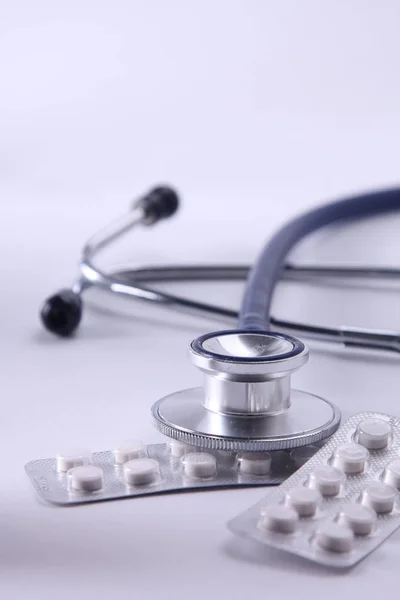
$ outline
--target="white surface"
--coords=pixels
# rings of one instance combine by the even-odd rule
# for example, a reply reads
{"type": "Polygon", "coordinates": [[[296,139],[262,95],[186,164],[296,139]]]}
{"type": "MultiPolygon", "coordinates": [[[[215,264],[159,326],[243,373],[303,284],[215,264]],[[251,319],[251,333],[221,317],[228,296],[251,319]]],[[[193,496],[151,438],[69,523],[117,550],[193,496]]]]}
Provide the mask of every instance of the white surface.
{"type": "MultiPolygon", "coordinates": [[[[0,160],[1,326],[0,351],[2,476],[0,482],[0,596],[9,600],[61,600],[134,596],[144,600],[173,596],[177,600],[213,597],[235,599],[265,595],[305,598],[375,597],[397,588],[400,533],[394,535],[370,557],[344,575],[233,537],[224,526],[227,520],[264,496],[260,489],[170,495],[64,509],[39,505],[23,471],[23,464],[32,458],[54,456],[59,449],[74,444],[100,450],[112,448],[117,440],[137,437],[147,442],[160,441],[148,415],[153,401],[170,392],[201,383],[201,377],[187,362],[186,347],[193,337],[219,326],[134,305],[123,309],[130,319],[88,305],[79,337],[69,341],[55,340],[42,331],[36,314],[43,297],[72,281],[81,244],[92,232],[126,209],[131,196],[162,180],[177,185],[184,197],[182,210],[175,220],[127,239],[120,254],[139,263],[252,261],[270,232],[300,210],[347,193],[395,183],[399,178],[400,89],[399,76],[399,2],[361,0],[268,2],[263,0],[125,1],[4,1],[0,3],[0,160]],[[199,573],[207,573],[207,580],[199,584],[199,573]]],[[[295,386],[326,397],[339,405],[346,417],[355,412],[374,409],[399,415],[398,358],[313,345],[309,363],[292,378],[295,386]]],[[[278,316],[314,322],[400,329],[399,289],[330,288],[286,283],[277,290],[273,312],[278,316]]],[[[326,231],[304,243],[294,257],[305,262],[399,265],[399,215],[326,231]]],[[[238,307],[241,286],[191,286],[184,291],[238,307]]]]}

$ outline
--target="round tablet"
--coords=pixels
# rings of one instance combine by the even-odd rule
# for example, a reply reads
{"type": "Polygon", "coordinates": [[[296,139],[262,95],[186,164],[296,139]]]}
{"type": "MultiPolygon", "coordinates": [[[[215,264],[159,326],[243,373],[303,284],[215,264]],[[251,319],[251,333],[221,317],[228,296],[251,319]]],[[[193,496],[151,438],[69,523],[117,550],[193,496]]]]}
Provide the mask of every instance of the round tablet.
{"type": "Polygon", "coordinates": [[[121,465],[131,460],[136,459],[141,457],[145,457],[146,453],[146,448],[142,441],[128,441],[115,448],[112,452],[114,456],[115,463],[121,465]]]}
{"type": "Polygon", "coordinates": [[[385,469],[383,478],[386,483],[400,490],[400,459],[395,459],[387,465],[386,469],[385,469]]]}
{"type": "Polygon", "coordinates": [[[148,458],[139,458],[126,462],[123,467],[123,473],[125,482],[129,485],[146,485],[154,482],[157,478],[159,474],[159,465],[156,460],[148,458]]]}
{"type": "Polygon", "coordinates": [[[185,476],[196,478],[208,478],[214,476],[217,471],[217,466],[216,459],[213,455],[205,453],[192,453],[185,455],[182,459],[182,464],[185,476]]]}
{"type": "Polygon", "coordinates": [[[394,489],[390,486],[380,482],[376,482],[371,484],[363,490],[361,497],[362,504],[371,508],[377,513],[387,513],[392,511],[395,503],[396,493],[394,489]]]}
{"type": "Polygon", "coordinates": [[[240,473],[258,476],[266,475],[270,472],[271,468],[272,459],[271,454],[264,452],[245,452],[238,455],[237,460],[238,468],[240,473]]]}
{"type": "Polygon", "coordinates": [[[299,516],[310,517],[315,514],[321,499],[321,495],[317,490],[306,487],[296,487],[286,493],[286,504],[295,510],[299,516]]]}
{"type": "Polygon", "coordinates": [[[292,533],[295,531],[297,523],[299,519],[297,512],[288,506],[282,505],[272,505],[267,507],[263,510],[259,524],[260,529],[268,530],[283,533],[292,533]]]}
{"type": "Polygon", "coordinates": [[[362,445],[354,443],[344,443],[337,447],[334,453],[333,462],[334,466],[347,474],[353,474],[360,473],[364,470],[369,454],[367,449],[362,445]]]}
{"type": "Polygon", "coordinates": [[[343,553],[344,552],[349,552],[352,548],[354,539],[354,535],[351,529],[332,522],[327,522],[322,524],[315,534],[315,541],[317,545],[326,550],[343,553]]]}
{"type": "Polygon", "coordinates": [[[191,452],[195,452],[195,447],[189,445],[179,441],[173,440],[172,440],[169,445],[171,455],[174,457],[179,458],[191,452]]]}
{"type": "Polygon", "coordinates": [[[338,516],[337,521],[339,525],[343,525],[348,527],[357,535],[366,535],[370,534],[376,520],[376,515],[374,511],[367,506],[364,506],[360,504],[349,504],[343,506],[338,516]]]}
{"type": "Polygon", "coordinates": [[[366,419],[359,424],[357,430],[357,435],[358,443],[369,449],[382,449],[387,447],[391,433],[391,426],[385,421],[378,419],[366,419]]]}
{"type": "Polygon", "coordinates": [[[93,492],[101,489],[104,484],[103,470],[99,467],[91,465],[77,466],[68,471],[68,475],[69,485],[71,489],[79,491],[93,492]]]}
{"type": "Polygon", "coordinates": [[[309,487],[318,490],[322,496],[334,496],[340,493],[341,487],[345,481],[345,476],[343,472],[329,465],[323,466],[317,468],[309,475],[309,487]]]}
{"type": "Polygon", "coordinates": [[[79,449],[75,449],[64,452],[58,453],[56,457],[57,471],[62,472],[66,472],[75,467],[86,465],[91,462],[91,453],[87,450],[79,449]]]}

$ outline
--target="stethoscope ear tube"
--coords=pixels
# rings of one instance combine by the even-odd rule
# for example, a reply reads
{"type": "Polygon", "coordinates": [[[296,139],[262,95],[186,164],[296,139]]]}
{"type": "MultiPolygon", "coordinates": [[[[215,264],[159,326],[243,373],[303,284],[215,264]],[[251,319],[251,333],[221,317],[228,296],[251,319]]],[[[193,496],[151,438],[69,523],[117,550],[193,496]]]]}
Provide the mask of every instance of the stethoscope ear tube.
{"type": "MultiPolygon", "coordinates": [[[[158,186],[153,188],[134,202],[130,213],[91,238],[83,249],[82,266],[87,262],[90,266],[92,257],[98,252],[138,224],[147,225],[152,225],[175,214],[179,206],[179,197],[176,191],[168,186],[158,186]]],[[[89,282],[80,280],[72,289],[64,289],[46,299],[40,311],[40,317],[45,328],[52,333],[62,337],[69,337],[75,332],[81,321],[83,309],[83,303],[80,295],[89,282]]]]}
{"type": "MultiPolygon", "coordinates": [[[[169,188],[159,186],[135,202],[132,211],[92,237],[84,247],[80,268],[81,274],[71,289],[62,290],[45,301],[41,311],[41,320],[47,331],[62,337],[68,337],[75,332],[81,321],[83,307],[82,293],[93,286],[123,296],[144,301],[214,319],[220,322],[235,323],[239,314],[234,310],[167,293],[147,284],[164,281],[215,281],[242,280],[249,276],[250,267],[241,265],[172,266],[141,268],[105,273],[94,264],[93,259],[104,248],[137,225],[151,225],[159,219],[171,216],[178,207],[177,193],[169,188]]],[[[334,342],[350,346],[400,352],[400,335],[396,332],[344,327],[335,328],[287,321],[270,317],[269,322],[272,328],[295,335],[329,343],[334,342]]],[[[357,268],[339,266],[331,267],[299,266],[286,264],[278,269],[280,277],[301,281],[319,281],[343,278],[376,278],[396,281],[400,280],[400,270],[369,267],[357,268]]],[[[335,203],[336,211],[350,201],[353,209],[361,203],[368,211],[363,211],[360,216],[376,214],[400,207],[400,190],[394,189],[335,203]]],[[[276,236],[280,240],[290,223],[278,232],[267,246],[269,249],[276,236]]],[[[265,298],[260,294],[260,311],[266,309],[265,298]]],[[[255,327],[259,327],[261,315],[257,313],[255,327]]],[[[340,209],[340,218],[344,219],[344,212],[340,209]]],[[[318,212],[327,208],[321,207],[318,212]]]]}

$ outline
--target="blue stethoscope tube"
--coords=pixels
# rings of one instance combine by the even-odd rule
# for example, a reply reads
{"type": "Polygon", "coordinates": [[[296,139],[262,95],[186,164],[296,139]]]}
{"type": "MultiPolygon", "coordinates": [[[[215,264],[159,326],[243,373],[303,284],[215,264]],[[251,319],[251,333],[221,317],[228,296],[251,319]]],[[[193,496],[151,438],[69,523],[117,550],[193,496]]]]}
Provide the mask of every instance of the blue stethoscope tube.
{"type": "Polygon", "coordinates": [[[358,196],[325,205],[300,216],[289,222],[276,233],[266,245],[257,261],[252,268],[228,265],[164,267],[118,271],[105,271],[98,267],[95,260],[99,251],[108,246],[138,225],[152,225],[162,219],[172,216],[178,208],[179,198],[175,191],[167,187],[157,187],[135,201],[131,211],[93,236],[84,247],[80,265],[80,275],[71,288],[65,289],[46,299],[41,310],[41,318],[46,329],[55,334],[64,337],[72,335],[79,326],[83,310],[82,295],[88,288],[96,287],[120,296],[152,302],[158,305],[224,320],[237,320],[236,311],[168,293],[146,285],[151,282],[172,281],[233,280],[247,278],[247,283],[243,299],[238,326],[241,330],[262,330],[277,329],[323,341],[336,342],[351,346],[400,351],[400,337],[397,332],[344,327],[332,328],[275,319],[269,315],[273,292],[277,281],[285,275],[299,280],[311,277],[314,281],[320,277],[374,277],[399,279],[400,270],[365,267],[361,269],[338,267],[309,267],[293,266],[289,268],[285,260],[295,245],[310,233],[322,227],[340,221],[374,215],[400,209],[400,189],[396,188],[358,196]]]}
{"type": "Polygon", "coordinates": [[[400,188],[395,188],[353,197],[330,203],[301,215],[286,223],[266,244],[251,270],[247,281],[239,316],[239,328],[247,330],[269,330],[271,304],[275,285],[281,277],[285,262],[288,255],[298,242],[315,231],[325,226],[342,221],[372,216],[398,210],[400,209],[400,188]]]}

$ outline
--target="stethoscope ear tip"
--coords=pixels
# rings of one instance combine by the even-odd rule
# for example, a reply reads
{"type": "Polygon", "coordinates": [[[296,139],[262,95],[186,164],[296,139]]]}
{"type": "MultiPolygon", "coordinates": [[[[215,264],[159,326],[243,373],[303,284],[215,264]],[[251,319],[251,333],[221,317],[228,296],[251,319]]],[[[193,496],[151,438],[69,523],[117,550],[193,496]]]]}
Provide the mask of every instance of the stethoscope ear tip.
{"type": "Polygon", "coordinates": [[[168,218],[177,212],[179,205],[179,197],[176,191],[172,188],[168,186],[157,186],[152,189],[145,195],[135,202],[135,207],[139,207],[143,210],[147,225],[154,224],[160,220],[168,218]]]}
{"type": "Polygon", "coordinates": [[[45,300],[40,312],[40,317],[45,328],[52,333],[62,337],[68,337],[76,330],[80,323],[83,309],[83,303],[81,297],[69,289],[64,289],[45,300]]]}

